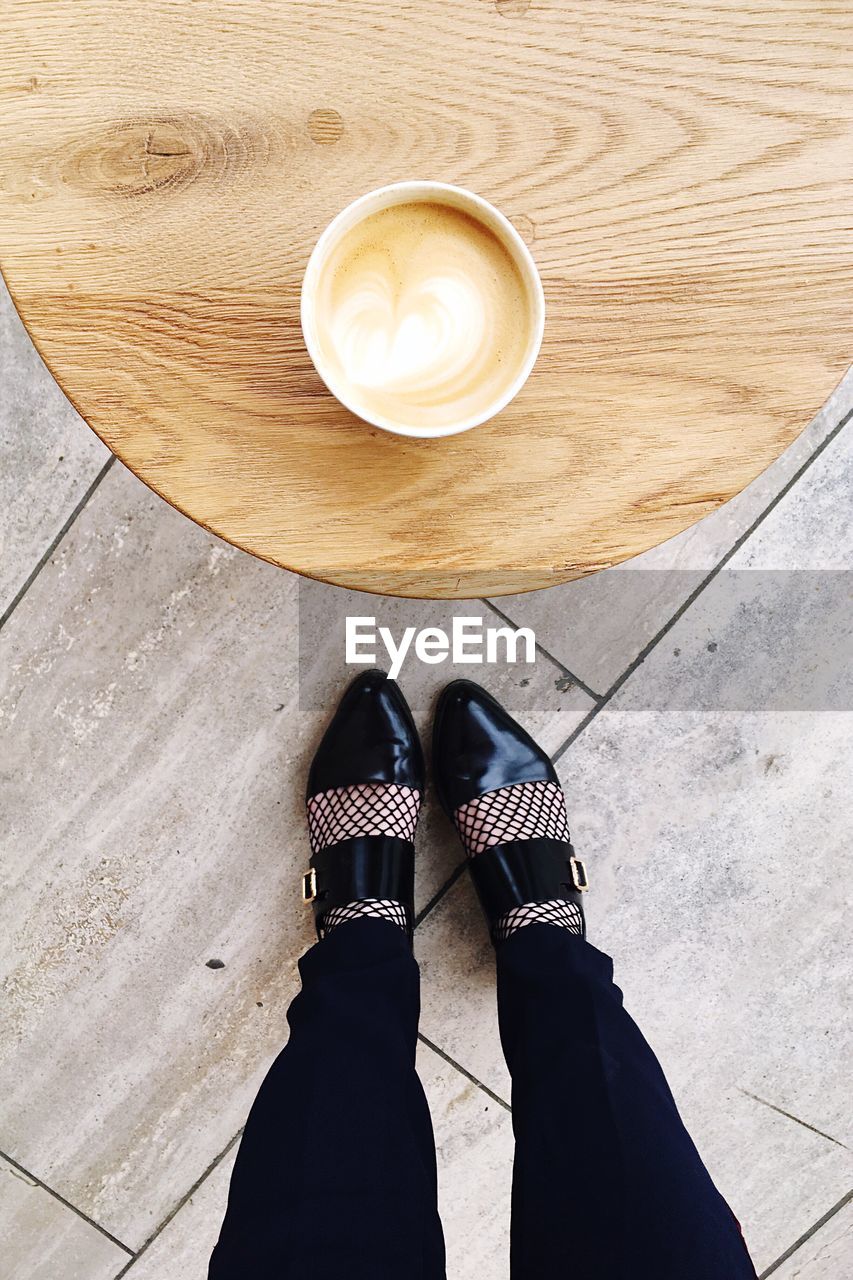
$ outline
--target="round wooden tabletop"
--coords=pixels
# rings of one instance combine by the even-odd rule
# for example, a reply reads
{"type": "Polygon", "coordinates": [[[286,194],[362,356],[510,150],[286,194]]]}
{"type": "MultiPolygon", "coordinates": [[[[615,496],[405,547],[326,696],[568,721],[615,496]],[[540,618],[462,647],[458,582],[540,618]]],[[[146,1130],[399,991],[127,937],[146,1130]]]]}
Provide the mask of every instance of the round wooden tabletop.
{"type": "Polygon", "coordinates": [[[853,9],[848,0],[691,0],[295,0],[6,0],[0,42],[0,263],[22,316],[56,378],[99,435],[137,475],[187,515],[240,547],[288,568],[343,585],[391,594],[468,597],[548,586],[621,561],[675,534],[738,492],[788,445],[834,387],[853,352],[853,9]],[[501,207],[527,238],[542,272],[549,314],[541,358],[521,396],[493,422],[462,435],[434,441],[396,438],[362,424],[331,399],[311,366],[299,330],[299,290],[310,249],[327,221],[352,198],[378,185],[416,177],[469,186],[501,207]]]}

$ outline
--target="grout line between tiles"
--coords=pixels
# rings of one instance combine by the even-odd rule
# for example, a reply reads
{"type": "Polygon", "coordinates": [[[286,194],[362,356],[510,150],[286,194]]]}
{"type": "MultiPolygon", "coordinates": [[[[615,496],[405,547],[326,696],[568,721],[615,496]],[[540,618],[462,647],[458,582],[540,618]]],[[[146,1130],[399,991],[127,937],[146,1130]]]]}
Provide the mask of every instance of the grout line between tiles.
{"type": "Polygon", "coordinates": [[[829,1221],[853,1199],[853,1190],[851,1190],[825,1214],[819,1219],[764,1271],[759,1275],[759,1280],[765,1280],[775,1272],[779,1267],[796,1253],[799,1248],[811,1238],[829,1221]]]}
{"type": "Polygon", "coordinates": [[[69,1210],[117,1247],[130,1256],[132,1262],[135,1257],[133,1250],[49,1185],[4,1152],[0,1151],[0,1159],[24,1176],[32,1183],[47,1193],[65,1208],[69,1210]]]}
{"type": "Polygon", "coordinates": [[[699,584],[623,672],[553,755],[552,762],[557,762],[598,714],[613,698],[634,672],[641,666],[652,651],[668,633],[770,514],[787,495],[807,471],[837,437],[845,426],[853,420],[853,410],[849,410],[751,524],[739,537],[699,584]]]}
{"type": "MultiPolygon", "coordinates": [[[[536,648],[539,653],[551,662],[582,691],[596,703],[601,701],[603,695],[597,693],[593,690],[580,678],[537,640],[536,648]]],[[[520,625],[515,622],[489,599],[484,598],[480,601],[513,629],[518,629],[520,625]]]]}
{"type": "Polygon", "coordinates": [[[58,546],[94,493],[116,460],[115,455],[111,454],[76,505],[58,533],[54,538],[4,612],[0,616],[0,630],[4,626],[24,597],[41,571],[50,559],[58,546]]]}
{"type": "Polygon", "coordinates": [[[846,1145],[828,1134],[780,1107],[743,1088],[738,1087],[738,1091],[744,1096],[762,1105],[810,1131],[820,1137],[840,1147],[844,1150],[851,1150],[846,1145]]]}
{"type": "Polygon", "coordinates": [[[497,1094],[419,1031],[418,1040],[476,1086],[501,1107],[511,1113],[511,1106],[497,1094]]]}
{"type": "Polygon", "coordinates": [[[209,1164],[199,1177],[149,1236],[137,1252],[112,1280],[122,1280],[146,1251],[175,1217],[208,1177],[228,1154],[241,1137],[245,1127],[241,1127],[219,1154],[209,1164]]]}
{"type": "Polygon", "coordinates": [[[415,930],[462,875],[467,865],[467,861],[463,859],[448,878],[440,887],[429,901],[415,917],[414,925],[415,930]]]}

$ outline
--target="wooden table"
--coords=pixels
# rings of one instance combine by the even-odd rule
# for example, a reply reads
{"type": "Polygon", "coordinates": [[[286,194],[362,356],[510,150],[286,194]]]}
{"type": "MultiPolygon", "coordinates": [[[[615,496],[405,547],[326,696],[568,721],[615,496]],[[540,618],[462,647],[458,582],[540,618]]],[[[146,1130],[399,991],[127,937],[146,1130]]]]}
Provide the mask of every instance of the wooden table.
{"type": "Polygon", "coordinates": [[[672,536],[738,492],[789,444],[841,377],[853,350],[853,4],[838,0],[400,0],[5,0],[0,28],[0,262],[22,316],[58,381],[103,440],[150,486],[195,520],[257,556],[333,582],[393,594],[469,597],[547,586],[616,563],[672,536]],[[346,202],[374,186],[417,176],[469,185],[502,207],[528,239],[543,274],[549,315],[541,360],[523,393],[496,421],[464,435],[432,442],[394,438],[357,422],[325,392],[304,350],[297,318],[301,276],[317,233],[346,202]]]}

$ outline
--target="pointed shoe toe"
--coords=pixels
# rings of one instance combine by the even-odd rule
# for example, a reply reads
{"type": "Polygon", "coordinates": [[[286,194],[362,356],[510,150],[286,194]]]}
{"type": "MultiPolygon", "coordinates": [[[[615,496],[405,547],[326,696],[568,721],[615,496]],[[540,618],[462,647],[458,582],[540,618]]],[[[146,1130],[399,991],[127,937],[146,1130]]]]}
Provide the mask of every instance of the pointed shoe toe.
{"type": "Polygon", "coordinates": [[[380,671],[373,670],[359,675],[346,690],[315,754],[309,773],[307,788],[308,798],[333,789],[372,782],[394,783],[424,791],[424,760],[420,742],[410,709],[398,685],[380,671]]]}
{"type": "Polygon", "coordinates": [[[449,817],[462,805],[485,793],[522,782],[547,781],[558,783],[557,775],[547,754],[495,699],[480,686],[469,680],[458,680],[447,686],[441,695],[435,715],[432,753],[434,774],[440,801],[449,817]]]}

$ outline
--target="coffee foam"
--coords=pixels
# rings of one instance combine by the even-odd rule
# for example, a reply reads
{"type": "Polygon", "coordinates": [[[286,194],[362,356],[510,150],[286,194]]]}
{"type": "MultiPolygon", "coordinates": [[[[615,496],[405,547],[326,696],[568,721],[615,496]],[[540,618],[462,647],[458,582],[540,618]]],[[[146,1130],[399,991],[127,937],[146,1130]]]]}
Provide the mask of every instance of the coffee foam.
{"type": "Polygon", "coordinates": [[[318,334],[323,353],[354,406],[408,426],[440,428],[484,412],[510,389],[525,359],[530,337],[530,304],[522,275],[506,247],[490,229],[468,214],[443,204],[415,202],[396,206],[371,215],[345,233],[327,259],[318,284],[316,308],[318,334]]]}

